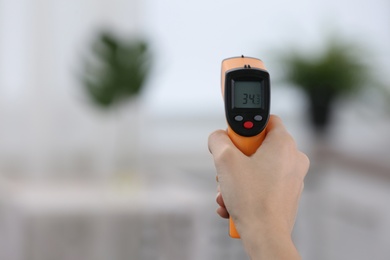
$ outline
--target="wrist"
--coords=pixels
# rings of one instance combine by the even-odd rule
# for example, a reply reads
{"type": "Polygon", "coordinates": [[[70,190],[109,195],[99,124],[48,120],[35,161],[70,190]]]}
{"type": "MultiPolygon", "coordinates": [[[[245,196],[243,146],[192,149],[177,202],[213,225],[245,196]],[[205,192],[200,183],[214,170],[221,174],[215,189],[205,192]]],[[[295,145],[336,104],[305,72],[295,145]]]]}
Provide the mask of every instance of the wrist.
{"type": "Polygon", "coordinates": [[[276,226],[270,225],[260,227],[250,227],[247,229],[242,230],[240,234],[242,239],[243,244],[251,260],[276,259],[281,260],[285,259],[292,260],[297,260],[301,258],[292,240],[290,231],[281,228],[276,226]]]}

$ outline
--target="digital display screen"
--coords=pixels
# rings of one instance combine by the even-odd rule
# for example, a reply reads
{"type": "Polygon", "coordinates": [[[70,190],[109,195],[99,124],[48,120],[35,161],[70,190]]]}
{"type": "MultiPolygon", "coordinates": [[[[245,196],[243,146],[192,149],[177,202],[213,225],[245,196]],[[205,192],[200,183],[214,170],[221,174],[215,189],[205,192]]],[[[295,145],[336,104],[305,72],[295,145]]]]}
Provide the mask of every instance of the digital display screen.
{"type": "Polygon", "coordinates": [[[261,81],[233,81],[234,86],[233,105],[234,108],[261,108],[263,105],[263,87],[261,81]]]}

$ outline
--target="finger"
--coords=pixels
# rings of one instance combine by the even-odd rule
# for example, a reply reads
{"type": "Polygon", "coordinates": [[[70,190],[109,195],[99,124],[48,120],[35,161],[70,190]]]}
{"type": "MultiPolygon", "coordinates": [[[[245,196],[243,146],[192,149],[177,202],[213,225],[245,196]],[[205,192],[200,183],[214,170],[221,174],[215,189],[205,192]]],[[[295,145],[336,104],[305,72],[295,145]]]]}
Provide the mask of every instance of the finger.
{"type": "Polygon", "coordinates": [[[220,192],[217,193],[216,201],[218,205],[224,208],[226,208],[226,206],[225,206],[223,198],[220,192]]]}
{"type": "Polygon", "coordinates": [[[218,130],[210,134],[210,135],[208,139],[208,147],[211,154],[215,155],[221,152],[228,147],[234,146],[232,142],[228,136],[226,131],[222,130],[218,130]]]}
{"type": "Polygon", "coordinates": [[[280,117],[275,115],[271,115],[268,123],[266,129],[266,134],[267,132],[266,139],[269,138],[273,137],[272,134],[275,133],[288,133],[281,118],[280,117]]]}
{"type": "Polygon", "coordinates": [[[275,115],[271,115],[269,122],[266,129],[266,135],[264,140],[262,144],[258,150],[257,154],[264,155],[264,153],[269,154],[276,154],[282,151],[287,151],[288,153],[291,149],[295,151],[296,149],[296,144],[294,139],[287,130],[284,125],[280,117],[275,115]]]}
{"type": "Polygon", "coordinates": [[[226,209],[226,208],[219,207],[216,211],[219,216],[223,218],[227,218],[225,219],[229,218],[230,215],[229,214],[227,210],[226,209]]]}

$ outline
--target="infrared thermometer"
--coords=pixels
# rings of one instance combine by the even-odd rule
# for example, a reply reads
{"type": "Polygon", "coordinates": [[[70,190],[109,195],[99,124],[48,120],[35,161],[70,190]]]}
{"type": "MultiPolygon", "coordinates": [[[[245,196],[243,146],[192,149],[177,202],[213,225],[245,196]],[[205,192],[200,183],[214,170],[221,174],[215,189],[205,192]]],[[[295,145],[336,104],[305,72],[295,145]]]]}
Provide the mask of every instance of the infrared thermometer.
{"type": "MultiPolygon", "coordinates": [[[[225,111],[228,128],[228,135],[236,147],[243,153],[248,156],[252,155],[256,151],[263,141],[265,137],[265,130],[270,114],[270,77],[265,67],[263,62],[259,59],[241,56],[240,57],[229,58],[222,61],[221,77],[221,85],[225,106],[225,111]]],[[[238,233],[231,218],[229,219],[229,235],[233,238],[240,238],[238,233]]]]}

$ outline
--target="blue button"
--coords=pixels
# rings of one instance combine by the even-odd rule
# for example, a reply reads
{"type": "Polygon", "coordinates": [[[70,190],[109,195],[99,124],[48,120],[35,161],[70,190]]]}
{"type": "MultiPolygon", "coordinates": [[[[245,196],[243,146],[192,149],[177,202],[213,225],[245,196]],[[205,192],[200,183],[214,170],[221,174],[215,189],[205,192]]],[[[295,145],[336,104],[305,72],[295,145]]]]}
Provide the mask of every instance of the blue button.
{"type": "Polygon", "coordinates": [[[238,115],[234,117],[235,121],[236,121],[240,122],[243,121],[243,116],[239,115],[238,115]]]}
{"type": "Polygon", "coordinates": [[[262,119],[263,119],[261,115],[256,115],[254,118],[255,121],[262,121],[262,119]]]}

